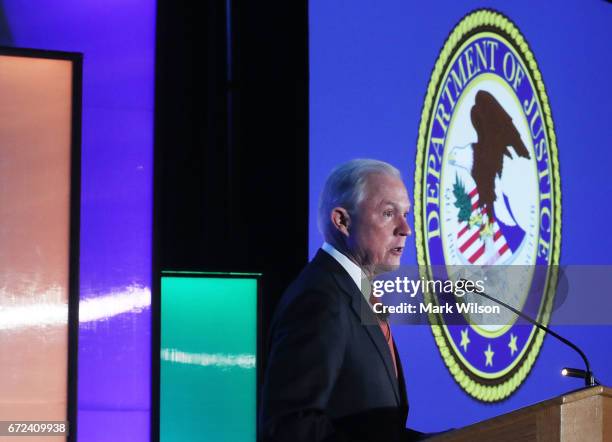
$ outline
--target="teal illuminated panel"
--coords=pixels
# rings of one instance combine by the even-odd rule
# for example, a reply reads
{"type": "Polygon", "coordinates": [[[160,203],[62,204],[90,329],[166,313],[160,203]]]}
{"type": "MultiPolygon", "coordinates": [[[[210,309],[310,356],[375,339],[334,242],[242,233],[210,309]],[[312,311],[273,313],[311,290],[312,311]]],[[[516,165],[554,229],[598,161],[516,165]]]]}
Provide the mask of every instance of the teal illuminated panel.
{"type": "Polygon", "coordinates": [[[218,274],[207,276],[200,274],[187,275],[183,273],[172,276],[163,276],[161,280],[160,426],[160,441],[165,442],[203,441],[226,442],[253,442],[256,438],[256,359],[257,337],[257,279],[246,277],[222,277],[218,274]]]}

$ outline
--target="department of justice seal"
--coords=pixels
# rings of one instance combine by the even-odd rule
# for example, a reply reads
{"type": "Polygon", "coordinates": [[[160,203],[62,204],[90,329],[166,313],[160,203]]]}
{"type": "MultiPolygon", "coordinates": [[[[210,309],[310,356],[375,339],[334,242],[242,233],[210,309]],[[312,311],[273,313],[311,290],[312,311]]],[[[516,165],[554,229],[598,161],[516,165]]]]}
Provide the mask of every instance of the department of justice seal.
{"type": "MultiPolygon", "coordinates": [[[[511,302],[525,310],[528,306],[541,322],[548,323],[556,282],[555,266],[559,264],[561,217],[560,183],[556,139],[550,107],[542,78],[535,59],[526,41],[514,24],[500,13],[489,10],[477,10],[464,17],[449,35],[438,57],[427,90],[419,128],[415,180],[415,225],[418,263],[431,279],[448,276],[432,274],[434,268],[449,268],[455,266],[478,269],[487,266],[519,266],[526,271],[521,277],[522,289],[513,291],[511,302]],[[544,269],[542,290],[532,290],[535,268],[544,269]]],[[[513,393],[525,379],[533,366],[545,334],[533,326],[516,320],[507,324],[485,325],[466,315],[464,324],[451,321],[442,314],[430,314],[429,318],[436,343],[447,366],[455,379],[468,394],[482,401],[499,401],[513,393]]]]}

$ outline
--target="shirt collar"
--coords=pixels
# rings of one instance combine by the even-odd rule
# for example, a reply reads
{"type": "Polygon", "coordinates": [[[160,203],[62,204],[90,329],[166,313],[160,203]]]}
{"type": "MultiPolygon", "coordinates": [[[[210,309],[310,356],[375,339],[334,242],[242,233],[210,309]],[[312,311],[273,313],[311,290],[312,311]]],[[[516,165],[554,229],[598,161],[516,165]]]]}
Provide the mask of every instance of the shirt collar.
{"type": "Polygon", "coordinates": [[[339,251],[333,246],[325,241],[321,248],[330,255],[345,269],[360,291],[362,286],[362,271],[360,267],[352,261],[345,255],[339,251]]]}

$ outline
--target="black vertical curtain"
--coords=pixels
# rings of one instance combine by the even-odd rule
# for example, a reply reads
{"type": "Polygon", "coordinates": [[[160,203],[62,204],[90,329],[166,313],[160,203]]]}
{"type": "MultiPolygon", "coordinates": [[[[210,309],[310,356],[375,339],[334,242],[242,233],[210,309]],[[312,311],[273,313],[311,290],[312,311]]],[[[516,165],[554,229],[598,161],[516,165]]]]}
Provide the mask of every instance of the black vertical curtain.
{"type": "MultiPolygon", "coordinates": [[[[308,260],[308,23],[307,0],[258,2],[212,0],[202,3],[159,0],[157,15],[155,113],[155,156],[153,302],[154,324],[153,380],[158,381],[159,315],[159,271],[166,270],[246,271],[263,272],[260,323],[260,365],[265,364],[265,338],[272,312],[283,290],[308,260]]],[[[154,409],[152,425],[155,440],[158,415],[154,409]]],[[[158,400],[154,386],[154,408],[158,400]]]]}

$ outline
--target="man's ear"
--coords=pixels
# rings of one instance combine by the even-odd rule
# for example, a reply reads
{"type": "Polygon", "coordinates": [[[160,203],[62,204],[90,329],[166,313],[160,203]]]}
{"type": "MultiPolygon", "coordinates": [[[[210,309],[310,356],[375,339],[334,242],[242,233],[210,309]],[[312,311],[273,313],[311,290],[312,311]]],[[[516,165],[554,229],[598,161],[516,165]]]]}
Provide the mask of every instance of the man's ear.
{"type": "Polygon", "coordinates": [[[331,212],[331,220],[334,227],[338,231],[343,235],[349,237],[350,220],[350,216],[347,210],[341,207],[335,207],[331,212]]]}

